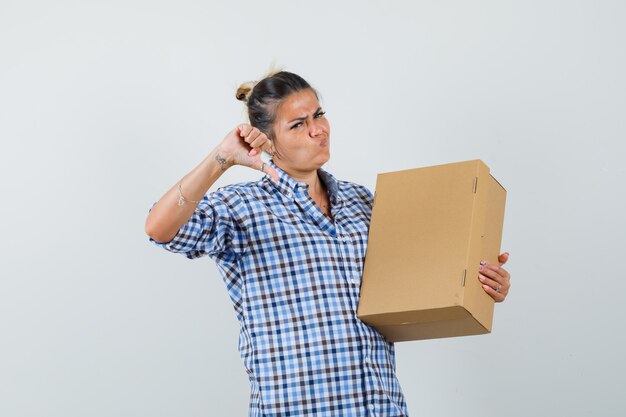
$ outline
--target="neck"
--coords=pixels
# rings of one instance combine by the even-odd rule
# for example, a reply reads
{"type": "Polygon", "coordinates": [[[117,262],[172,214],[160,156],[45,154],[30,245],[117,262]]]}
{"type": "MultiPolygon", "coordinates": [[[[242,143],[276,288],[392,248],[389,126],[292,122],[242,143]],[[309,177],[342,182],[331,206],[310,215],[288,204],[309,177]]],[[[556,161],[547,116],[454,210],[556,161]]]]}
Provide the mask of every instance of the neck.
{"type": "Polygon", "coordinates": [[[306,183],[309,187],[309,194],[313,193],[318,194],[323,192],[323,185],[321,181],[318,176],[317,169],[310,171],[305,171],[294,169],[290,167],[282,166],[282,162],[274,161],[274,163],[291,177],[299,182],[306,183]]]}

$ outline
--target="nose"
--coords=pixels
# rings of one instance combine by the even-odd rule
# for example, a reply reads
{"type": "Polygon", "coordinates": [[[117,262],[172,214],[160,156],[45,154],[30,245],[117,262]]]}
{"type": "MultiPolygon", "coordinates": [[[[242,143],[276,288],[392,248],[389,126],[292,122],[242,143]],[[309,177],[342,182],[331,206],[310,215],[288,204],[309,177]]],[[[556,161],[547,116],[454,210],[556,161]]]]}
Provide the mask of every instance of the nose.
{"type": "Polygon", "coordinates": [[[309,128],[311,138],[312,137],[316,137],[320,135],[323,131],[323,127],[319,121],[314,119],[310,126],[310,130],[309,128]]]}

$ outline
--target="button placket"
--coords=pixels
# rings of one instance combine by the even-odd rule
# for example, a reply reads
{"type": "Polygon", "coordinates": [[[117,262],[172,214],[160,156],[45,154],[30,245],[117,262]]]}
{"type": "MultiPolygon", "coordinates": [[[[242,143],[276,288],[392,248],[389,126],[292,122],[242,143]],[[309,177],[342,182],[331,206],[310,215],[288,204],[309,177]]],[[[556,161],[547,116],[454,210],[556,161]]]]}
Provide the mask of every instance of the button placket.
{"type": "MultiPolygon", "coordinates": [[[[375,401],[375,387],[373,371],[369,363],[369,359],[371,348],[369,336],[362,326],[359,319],[355,317],[357,331],[363,344],[363,366],[365,374],[365,395],[366,401],[375,401]]],[[[338,250],[341,257],[340,261],[343,265],[343,269],[347,282],[353,287],[356,283],[354,277],[355,272],[350,264],[349,260],[353,256],[356,249],[346,237],[345,231],[336,223],[336,235],[338,250]]],[[[352,305],[353,311],[357,312],[358,302],[358,293],[350,290],[349,295],[352,305]]],[[[369,414],[375,417],[375,406],[371,402],[368,406],[369,414]]]]}
{"type": "MultiPolygon", "coordinates": [[[[352,305],[353,310],[357,312],[359,293],[357,287],[360,281],[356,275],[360,273],[359,268],[353,265],[350,261],[356,257],[359,247],[352,236],[335,221],[335,227],[337,248],[341,258],[339,261],[342,263],[345,277],[351,289],[349,295],[352,305]]],[[[365,390],[364,394],[367,405],[368,415],[372,416],[376,416],[376,401],[380,400],[376,390],[379,385],[376,374],[372,366],[370,358],[372,354],[372,342],[371,337],[365,324],[355,317],[357,332],[361,341],[363,350],[362,363],[365,380],[365,390]]]]}
{"type": "MultiPolygon", "coordinates": [[[[347,253],[345,246],[345,236],[344,232],[341,227],[336,222],[335,227],[336,236],[338,251],[341,257],[340,261],[342,264],[344,273],[344,277],[349,284],[351,280],[350,273],[349,253],[347,253]]],[[[351,301],[353,304],[353,298],[351,294],[351,301]]]]}
{"type": "Polygon", "coordinates": [[[355,248],[352,240],[349,234],[348,234],[338,225],[336,225],[337,237],[341,243],[339,245],[342,256],[342,261],[344,261],[344,268],[347,274],[346,278],[349,284],[356,285],[358,281],[355,276],[356,271],[355,271],[351,261],[354,257],[355,253],[355,248]]]}
{"type": "Polygon", "coordinates": [[[367,407],[371,415],[375,415],[375,406],[373,402],[376,401],[377,397],[375,394],[372,371],[366,360],[364,366],[366,370],[366,400],[368,403],[367,407]]]}

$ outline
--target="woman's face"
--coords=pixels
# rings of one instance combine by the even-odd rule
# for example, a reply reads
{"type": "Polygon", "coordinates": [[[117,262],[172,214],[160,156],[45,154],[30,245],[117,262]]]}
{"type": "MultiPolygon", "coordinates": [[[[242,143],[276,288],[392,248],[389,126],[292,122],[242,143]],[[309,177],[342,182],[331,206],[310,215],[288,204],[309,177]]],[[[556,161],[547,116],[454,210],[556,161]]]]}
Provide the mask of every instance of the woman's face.
{"type": "Polygon", "coordinates": [[[329,146],[330,134],[330,126],[315,94],[310,88],[293,93],[285,98],[278,108],[274,125],[274,132],[275,136],[274,147],[278,152],[277,158],[289,169],[303,172],[316,170],[329,160],[330,156],[329,146]]]}

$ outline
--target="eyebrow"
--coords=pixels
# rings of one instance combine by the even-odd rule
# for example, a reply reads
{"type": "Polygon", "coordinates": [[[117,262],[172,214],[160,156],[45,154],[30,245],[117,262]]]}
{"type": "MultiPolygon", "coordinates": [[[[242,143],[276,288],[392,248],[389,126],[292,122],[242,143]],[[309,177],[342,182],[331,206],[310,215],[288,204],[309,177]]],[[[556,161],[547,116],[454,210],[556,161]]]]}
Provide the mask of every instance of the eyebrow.
{"type": "MultiPolygon", "coordinates": [[[[291,123],[297,121],[301,121],[306,119],[306,116],[302,116],[304,117],[299,117],[292,120],[287,123],[291,123]]],[[[317,108],[317,109],[314,113],[314,114],[318,114],[321,110],[322,109],[321,106],[317,108]]]]}

